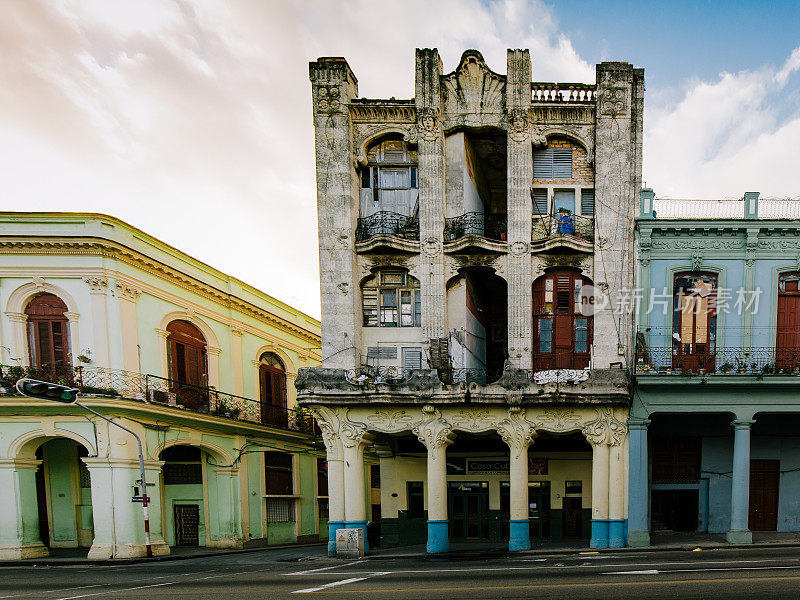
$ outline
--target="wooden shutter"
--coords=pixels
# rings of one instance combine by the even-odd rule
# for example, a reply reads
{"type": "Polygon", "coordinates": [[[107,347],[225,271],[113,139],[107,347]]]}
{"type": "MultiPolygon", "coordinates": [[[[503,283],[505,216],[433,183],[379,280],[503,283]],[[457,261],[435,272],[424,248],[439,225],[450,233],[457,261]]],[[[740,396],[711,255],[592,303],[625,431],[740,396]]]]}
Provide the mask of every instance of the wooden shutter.
{"type": "Polygon", "coordinates": [[[595,197],[593,189],[581,189],[581,215],[594,215],[594,205],[595,197]]]}
{"type": "Polygon", "coordinates": [[[533,179],[553,179],[553,148],[546,148],[534,151],[533,160],[533,179]]]}
{"type": "Polygon", "coordinates": [[[552,148],[553,152],[552,179],[572,179],[572,160],[573,152],[571,148],[552,148]]]}
{"type": "Polygon", "coordinates": [[[419,348],[403,348],[402,353],[402,366],[404,374],[409,375],[411,370],[418,370],[422,369],[422,350],[419,348]]]}
{"type": "Polygon", "coordinates": [[[535,215],[544,215],[548,214],[548,198],[546,189],[532,189],[533,213],[535,215]]]}

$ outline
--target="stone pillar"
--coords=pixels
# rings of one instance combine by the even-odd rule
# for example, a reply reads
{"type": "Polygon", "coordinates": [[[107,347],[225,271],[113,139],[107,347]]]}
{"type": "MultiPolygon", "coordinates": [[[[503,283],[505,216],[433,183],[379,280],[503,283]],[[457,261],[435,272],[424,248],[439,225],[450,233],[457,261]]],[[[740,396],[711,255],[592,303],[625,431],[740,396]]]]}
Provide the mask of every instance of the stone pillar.
{"type": "Polygon", "coordinates": [[[629,429],[629,496],[628,519],[628,546],[633,547],[645,547],[650,545],[649,496],[649,473],[647,429],[650,421],[646,419],[636,420],[631,419],[628,423],[629,429]]]}
{"type": "Polygon", "coordinates": [[[329,506],[328,529],[328,554],[331,558],[336,556],[336,530],[345,527],[345,494],[343,448],[341,438],[339,434],[339,419],[340,409],[331,409],[327,407],[316,407],[315,416],[321,431],[326,448],[328,468],[328,500],[329,506]]]}
{"type": "MultiPolygon", "coordinates": [[[[109,327],[107,309],[107,295],[108,281],[105,277],[97,276],[84,277],[84,281],[89,287],[91,303],[91,315],[93,335],[93,356],[95,365],[102,367],[110,367],[110,361],[108,331],[109,327]]],[[[76,356],[82,352],[77,348],[72,351],[76,356]]]]}
{"type": "Polygon", "coordinates": [[[367,534],[366,483],[364,458],[363,454],[365,446],[372,442],[372,437],[364,428],[354,431],[342,432],[343,468],[344,472],[345,520],[347,528],[361,528],[364,532],[364,545],[365,553],[369,551],[367,540],[367,534]]]}
{"type": "Polygon", "coordinates": [[[509,251],[508,258],[508,359],[515,368],[532,369],[532,265],[530,253],[532,218],[531,188],[533,173],[529,115],[531,100],[531,66],[529,50],[508,50],[506,96],[508,116],[507,155],[507,235],[509,251]]]}
{"type": "Polygon", "coordinates": [[[528,450],[535,434],[531,426],[524,418],[525,410],[518,407],[511,407],[509,411],[509,417],[498,424],[498,432],[509,447],[510,517],[509,551],[530,550],[529,515],[528,482],[529,477],[528,450]]]}
{"type": "Polygon", "coordinates": [[[136,301],[141,291],[125,281],[117,280],[115,286],[115,295],[119,298],[120,306],[121,332],[123,363],[124,371],[141,372],[139,357],[136,301]]]}
{"type": "Polygon", "coordinates": [[[170,377],[169,370],[168,347],[167,341],[169,334],[168,330],[157,328],[156,327],[155,332],[158,338],[157,342],[159,347],[160,367],[159,377],[168,378],[170,377]]]}
{"type": "Polygon", "coordinates": [[[239,469],[230,467],[215,467],[214,471],[216,478],[216,496],[215,509],[219,530],[219,540],[209,540],[209,545],[213,547],[242,549],[243,545],[240,508],[241,507],[239,477],[239,469]]]}
{"type": "Polygon", "coordinates": [[[230,360],[233,383],[233,393],[240,396],[244,396],[244,375],[243,371],[244,363],[242,359],[242,343],[243,331],[240,327],[231,326],[230,332],[231,336],[231,356],[230,360]]]}
{"type": "Polygon", "coordinates": [[[70,352],[72,356],[71,359],[72,366],[77,366],[81,364],[77,359],[77,357],[81,352],[80,348],[79,323],[80,314],[76,312],[65,312],[64,315],[68,321],[70,352]]]}
{"type": "Polygon", "coordinates": [[[416,49],[415,99],[419,133],[418,148],[419,174],[420,239],[422,253],[420,262],[421,300],[423,338],[427,339],[443,337],[447,329],[443,242],[445,207],[445,190],[444,137],[442,125],[441,86],[442,64],[437,49],[416,49]]]}
{"type": "Polygon", "coordinates": [[[357,80],[344,58],[324,57],[310,63],[309,75],[312,85],[316,154],[316,173],[322,308],[322,366],[329,368],[352,369],[359,363],[360,327],[359,290],[355,284],[360,277],[355,271],[354,234],[359,210],[358,185],[353,157],[351,124],[348,106],[351,99],[357,96],[357,80]]]}
{"type": "Polygon", "coordinates": [[[23,313],[5,312],[6,316],[12,324],[13,341],[12,356],[8,358],[19,358],[21,367],[30,365],[30,355],[26,341],[26,333],[27,315],[23,313]]]}
{"type": "Polygon", "coordinates": [[[219,369],[221,349],[216,347],[206,346],[207,366],[208,370],[207,377],[208,380],[207,385],[216,389],[220,389],[220,367],[219,369]]]}
{"type": "Polygon", "coordinates": [[[625,528],[625,491],[623,445],[609,445],[609,468],[608,479],[609,497],[608,504],[609,532],[608,545],[612,548],[626,547],[625,528]]]}
{"type": "Polygon", "coordinates": [[[47,557],[49,553],[48,549],[42,542],[39,535],[39,525],[35,475],[41,460],[1,458],[0,463],[0,488],[3,499],[0,503],[0,560],[11,560],[47,557]]]}
{"type": "Polygon", "coordinates": [[[633,310],[627,309],[621,313],[615,309],[634,286],[634,220],[638,215],[639,191],[641,186],[643,97],[644,93],[644,71],[624,62],[605,62],[598,65],[596,77],[597,87],[594,154],[595,176],[594,284],[610,301],[606,304],[601,303],[595,306],[592,367],[602,369],[609,368],[609,364],[620,362],[626,367],[633,358],[633,310]]]}
{"type": "Polygon", "coordinates": [[[752,543],[752,534],[749,529],[749,492],[750,460],[750,433],[753,420],[736,420],[731,423],[734,428],[733,467],[731,496],[731,523],[730,528],[726,535],[726,539],[729,543],[740,544],[747,544],[752,543]]]}
{"type": "Polygon", "coordinates": [[[449,526],[447,506],[446,449],[455,440],[450,424],[442,418],[440,412],[431,405],[423,406],[424,421],[412,429],[418,438],[425,446],[427,450],[427,498],[428,528],[427,553],[435,554],[448,552],[450,547],[449,538],[449,526]]]}
{"type": "Polygon", "coordinates": [[[591,548],[607,548],[609,544],[609,459],[610,452],[608,443],[592,443],[593,456],[592,471],[592,531],[590,544],[591,548]]]}

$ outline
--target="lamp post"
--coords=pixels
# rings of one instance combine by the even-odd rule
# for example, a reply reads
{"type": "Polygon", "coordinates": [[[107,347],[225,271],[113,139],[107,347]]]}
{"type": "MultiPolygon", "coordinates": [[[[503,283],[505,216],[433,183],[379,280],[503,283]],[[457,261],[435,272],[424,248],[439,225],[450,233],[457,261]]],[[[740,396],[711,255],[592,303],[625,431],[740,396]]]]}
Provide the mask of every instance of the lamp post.
{"type": "Polygon", "coordinates": [[[152,557],[152,551],[149,522],[147,486],[142,443],[140,437],[131,430],[87,407],[77,401],[79,390],[75,388],[25,378],[17,381],[16,386],[17,391],[24,396],[66,404],[74,404],[115,426],[131,434],[136,440],[138,447],[139,465],[142,489],[142,500],[146,553],[146,557],[152,557]]]}

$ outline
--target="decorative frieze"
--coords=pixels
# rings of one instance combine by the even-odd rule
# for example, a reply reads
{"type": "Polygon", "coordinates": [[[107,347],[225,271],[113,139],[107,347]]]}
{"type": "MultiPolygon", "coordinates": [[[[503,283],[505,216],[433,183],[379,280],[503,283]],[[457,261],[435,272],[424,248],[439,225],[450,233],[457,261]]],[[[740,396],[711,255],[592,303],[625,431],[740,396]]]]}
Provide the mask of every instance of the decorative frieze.
{"type": "Polygon", "coordinates": [[[100,276],[88,276],[83,278],[83,281],[86,283],[90,290],[90,293],[97,294],[105,294],[108,288],[108,279],[104,277],[100,276]]]}

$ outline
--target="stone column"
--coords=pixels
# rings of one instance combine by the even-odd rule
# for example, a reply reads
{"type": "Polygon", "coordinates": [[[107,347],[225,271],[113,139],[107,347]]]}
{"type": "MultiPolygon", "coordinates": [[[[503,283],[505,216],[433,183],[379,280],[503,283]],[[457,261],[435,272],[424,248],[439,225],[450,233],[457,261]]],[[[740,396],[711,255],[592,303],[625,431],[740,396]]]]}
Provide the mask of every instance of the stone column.
{"type": "Polygon", "coordinates": [[[363,452],[365,447],[372,442],[373,437],[364,428],[354,429],[347,428],[340,432],[342,443],[343,466],[344,473],[345,519],[347,528],[361,528],[364,533],[364,545],[365,553],[369,551],[367,540],[366,478],[363,452]]]}
{"type": "Polygon", "coordinates": [[[77,359],[77,357],[81,352],[80,347],[79,322],[80,314],[76,312],[65,312],[64,315],[68,321],[70,351],[71,355],[71,362],[73,366],[81,365],[77,359]]]}
{"type": "Polygon", "coordinates": [[[125,281],[117,280],[115,286],[115,295],[119,298],[120,306],[121,332],[123,363],[123,370],[140,373],[137,318],[136,301],[141,291],[125,281]]]}
{"type": "Polygon", "coordinates": [[[221,349],[216,347],[206,346],[207,366],[208,370],[207,377],[208,380],[207,385],[216,389],[220,390],[220,368],[219,368],[221,349]]]}
{"type": "Polygon", "coordinates": [[[210,540],[210,546],[216,547],[241,549],[243,545],[240,508],[241,507],[239,479],[239,469],[230,467],[215,467],[214,471],[216,478],[216,498],[215,509],[219,530],[219,540],[210,540]]]}
{"type": "Polygon", "coordinates": [[[328,500],[329,506],[328,529],[328,554],[331,558],[336,556],[336,529],[345,528],[345,495],[343,449],[339,431],[339,413],[341,409],[331,409],[327,407],[317,407],[315,411],[315,417],[320,428],[326,448],[328,468],[328,500]]]}
{"type": "Polygon", "coordinates": [[[618,548],[626,546],[624,513],[625,505],[625,491],[623,446],[619,444],[609,446],[609,466],[608,481],[609,495],[608,504],[609,532],[608,545],[612,548],[618,548]]]}
{"type": "Polygon", "coordinates": [[[753,420],[736,420],[731,423],[734,428],[733,468],[731,496],[731,523],[730,528],[726,535],[726,539],[729,543],[740,544],[747,544],[752,543],[752,534],[749,529],[749,501],[750,449],[750,433],[753,420]]]}
{"type": "Polygon", "coordinates": [[[40,539],[35,476],[40,460],[0,458],[0,488],[3,499],[0,503],[0,560],[11,560],[47,557],[49,552],[40,539]]]}
{"type": "Polygon", "coordinates": [[[604,442],[592,444],[593,455],[592,470],[592,531],[590,543],[591,548],[607,548],[609,544],[609,464],[609,445],[604,442]]]}
{"type": "Polygon", "coordinates": [[[442,64],[437,49],[416,49],[415,99],[419,133],[418,147],[419,175],[420,238],[422,255],[419,268],[421,284],[421,301],[423,337],[427,339],[443,337],[447,329],[443,242],[445,207],[445,188],[444,137],[442,125],[441,86],[442,64]]]}
{"type": "Polygon", "coordinates": [[[446,449],[454,440],[454,435],[448,422],[441,418],[440,412],[429,404],[422,408],[425,416],[424,421],[412,429],[419,439],[427,448],[427,497],[428,529],[427,552],[431,554],[443,553],[449,551],[449,526],[447,506],[446,449]]]}
{"type": "Polygon", "coordinates": [[[242,359],[242,344],[243,332],[241,328],[232,325],[230,330],[231,340],[231,369],[233,381],[233,393],[240,396],[244,396],[244,375],[243,371],[244,363],[242,359]]]}
{"type": "Polygon", "coordinates": [[[507,159],[508,271],[508,348],[509,360],[515,368],[532,369],[532,265],[530,253],[532,218],[531,188],[533,173],[529,115],[531,100],[531,66],[529,50],[508,50],[507,61],[507,82],[506,93],[508,117],[507,159]]]}
{"type": "Polygon", "coordinates": [[[628,421],[629,431],[629,496],[628,519],[628,546],[633,547],[645,547],[650,545],[649,499],[648,450],[647,429],[650,421],[646,419],[636,420],[632,419],[628,421]]]}
{"type": "Polygon", "coordinates": [[[155,332],[158,338],[157,342],[159,347],[160,369],[159,376],[165,378],[169,378],[169,368],[168,349],[167,340],[169,336],[169,332],[164,329],[156,328],[155,332]]]}
{"type": "MultiPolygon", "coordinates": [[[[96,365],[102,367],[110,367],[110,361],[108,331],[109,327],[107,309],[107,295],[108,281],[105,277],[97,276],[84,277],[84,281],[89,287],[91,303],[91,315],[93,334],[93,358],[96,365]]],[[[82,352],[77,348],[72,351],[76,356],[82,352]]]]}
{"type": "Polygon", "coordinates": [[[356,258],[354,251],[354,234],[359,210],[358,187],[352,149],[352,128],[349,111],[349,103],[357,94],[357,80],[344,58],[324,57],[310,63],[309,75],[312,86],[316,153],[316,173],[322,308],[322,361],[325,368],[353,369],[359,362],[360,316],[359,303],[360,291],[357,287],[356,258]]]}
{"type": "Polygon", "coordinates": [[[510,528],[509,547],[510,551],[530,550],[528,482],[529,478],[528,450],[535,434],[531,426],[524,418],[525,410],[518,407],[511,407],[509,411],[509,418],[505,419],[498,424],[498,432],[509,447],[510,517],[510,528]]]}
{"type": "Polygon", "coordinates": [[[28,350],[26,339],[26,333],[27,315],[23,313],[5,312],[6,316],[12,324],[13,340],[12,356],[8,358],[20,358],[19,365],[24,366],[30,365],[30,354],[28,350]]]}

